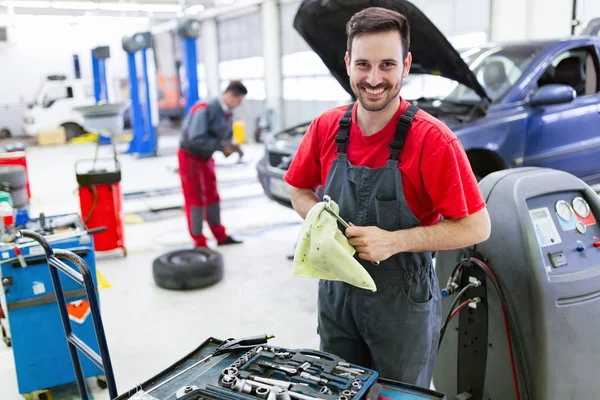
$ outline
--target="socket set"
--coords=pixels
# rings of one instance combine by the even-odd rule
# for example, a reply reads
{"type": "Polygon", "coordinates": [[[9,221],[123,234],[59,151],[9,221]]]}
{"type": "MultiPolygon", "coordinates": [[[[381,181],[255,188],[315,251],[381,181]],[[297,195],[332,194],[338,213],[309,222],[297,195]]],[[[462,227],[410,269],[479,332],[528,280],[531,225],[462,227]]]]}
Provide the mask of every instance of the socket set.
{"type": "Polygon", "coordinates": [[[251,400],[263,399],[270,400],[347,400],[360,399],[377,380],[378,372],[350,364],[331,354],[310,350],[292,350],[266,345],[253,347],[219,372],[217,381],[208,382],[204,388],[192,385],[181,387],[177,392],[175,397],[180,400],[212,399],[251,400]]]}

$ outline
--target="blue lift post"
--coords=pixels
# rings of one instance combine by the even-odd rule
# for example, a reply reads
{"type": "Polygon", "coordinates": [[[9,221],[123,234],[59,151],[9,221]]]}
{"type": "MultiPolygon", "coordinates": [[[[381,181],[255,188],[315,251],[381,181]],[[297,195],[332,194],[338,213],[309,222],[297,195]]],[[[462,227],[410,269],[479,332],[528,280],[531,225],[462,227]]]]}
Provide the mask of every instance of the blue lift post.
{"type": "Polygon", "coordinates": [[[152,109],[148,71],[147,50],[152,47],[152,36],[150,32],[138,33],[130,37],[123,38],[122,43],[123,48],[128,54],[130,92],[131,101],[133,137],[130,144],[127,154],[136,154],[140,157],[151,157],[157,155],[156,137],[152,120],[152,109]],[[145,106],[143,109],[140,99],[137,60],[137,52],[141,50],[141,52],[145,91],[145,106]]]}
{"type": "Polygon", "coordinates": [[[185,115],[187,115],[189,111],[199,99],[197,67],[197,39],[200,35],[200,29],[201,25],[199,20],[191,18],[186,18],[179,22],[177,30],[178,34],[182,39],[182,52],[184,59],[184,63],[187,81],[186,105],[185,110],[185,115]]]}
{"type": "Polygon", "coordinates": [[[94,90],[96,102],[97,104],[101,101],[109,102],[107,77],[106,74],[106,59],[110,58],[110,48],[107,46],[99,46],[92,50],[92,64],[94,79],[94,90]]]}
{"type": "MultiPolygon", "coordinates": [[[[102,102],[109,103],[108,86],[106,71],[106,61],[110,56],[110,46],[99,46],[92,50],[92,65],[94,81],[94,92],[96,104],[102,102]]],[[[99,139],[99,144],[110,144],[111,138],[107,136],[100,134],[99,139]]]]}

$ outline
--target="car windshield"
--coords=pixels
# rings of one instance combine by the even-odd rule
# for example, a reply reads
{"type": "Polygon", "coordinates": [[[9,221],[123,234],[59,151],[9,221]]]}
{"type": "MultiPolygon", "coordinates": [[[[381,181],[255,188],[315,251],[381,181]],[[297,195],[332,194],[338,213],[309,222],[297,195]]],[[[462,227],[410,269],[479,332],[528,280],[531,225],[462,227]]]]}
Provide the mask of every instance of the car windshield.
{"type": "MultiPolygon", "coordinates": [[[[478,47],[462,51],[460,55],[474,73],[477,79],[494,103],[501,101],[531,63],[540,49],[532,46],[497,46],[484,48],[478,47]]],[[[402,95],[408,100],[421,99],[436,99],[462,103],[474,103],[479,102],[480,98],[474,90],[462,84],[444,77],[427,74],[410,74],[403,84],[402,95]]]]}

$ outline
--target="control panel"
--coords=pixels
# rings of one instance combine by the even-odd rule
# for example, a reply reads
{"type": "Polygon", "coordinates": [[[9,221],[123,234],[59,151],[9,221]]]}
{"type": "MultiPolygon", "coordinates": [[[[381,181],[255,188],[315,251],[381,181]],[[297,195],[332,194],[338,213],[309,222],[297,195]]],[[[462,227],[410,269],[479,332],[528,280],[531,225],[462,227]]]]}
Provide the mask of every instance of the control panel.
{"type": "Polygon", "coordinates": [[[584,192],[568,192],[554,193],[530,199],[526,202],[538,244],[543,254],[546,270],[549,275],[567,274],[600,266],[600,225],[598,221],[599,215],[598,210],[593,210],[584,192]]]}

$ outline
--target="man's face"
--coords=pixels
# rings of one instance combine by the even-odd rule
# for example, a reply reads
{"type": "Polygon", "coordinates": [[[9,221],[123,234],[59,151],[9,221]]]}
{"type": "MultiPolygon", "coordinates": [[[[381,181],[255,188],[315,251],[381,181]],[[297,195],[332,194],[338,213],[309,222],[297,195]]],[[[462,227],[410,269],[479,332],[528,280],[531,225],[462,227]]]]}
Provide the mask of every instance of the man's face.
{"type": "Polygon", "coordinates": [[[224,101],[227,106],[231,109],[234,109],[241,105],[245,97],[244,95],[236,96],[232,93],[231,92],[227,92],[224,97],[224,101]]]}
{"type": "Polygon", "coordinates": [[[398,97],[404,79],[409,72],[411,61],[411,53],[403,61],[403,50],[399,32],[395,31],[387,32],[364,34],[355,39],[352,46],[351,59],[347,53],[345,57],[347,70],[350,80],[351,87],[356,97],[364,109],[371,111],[382,111],[393,99],[398,97]]]}

